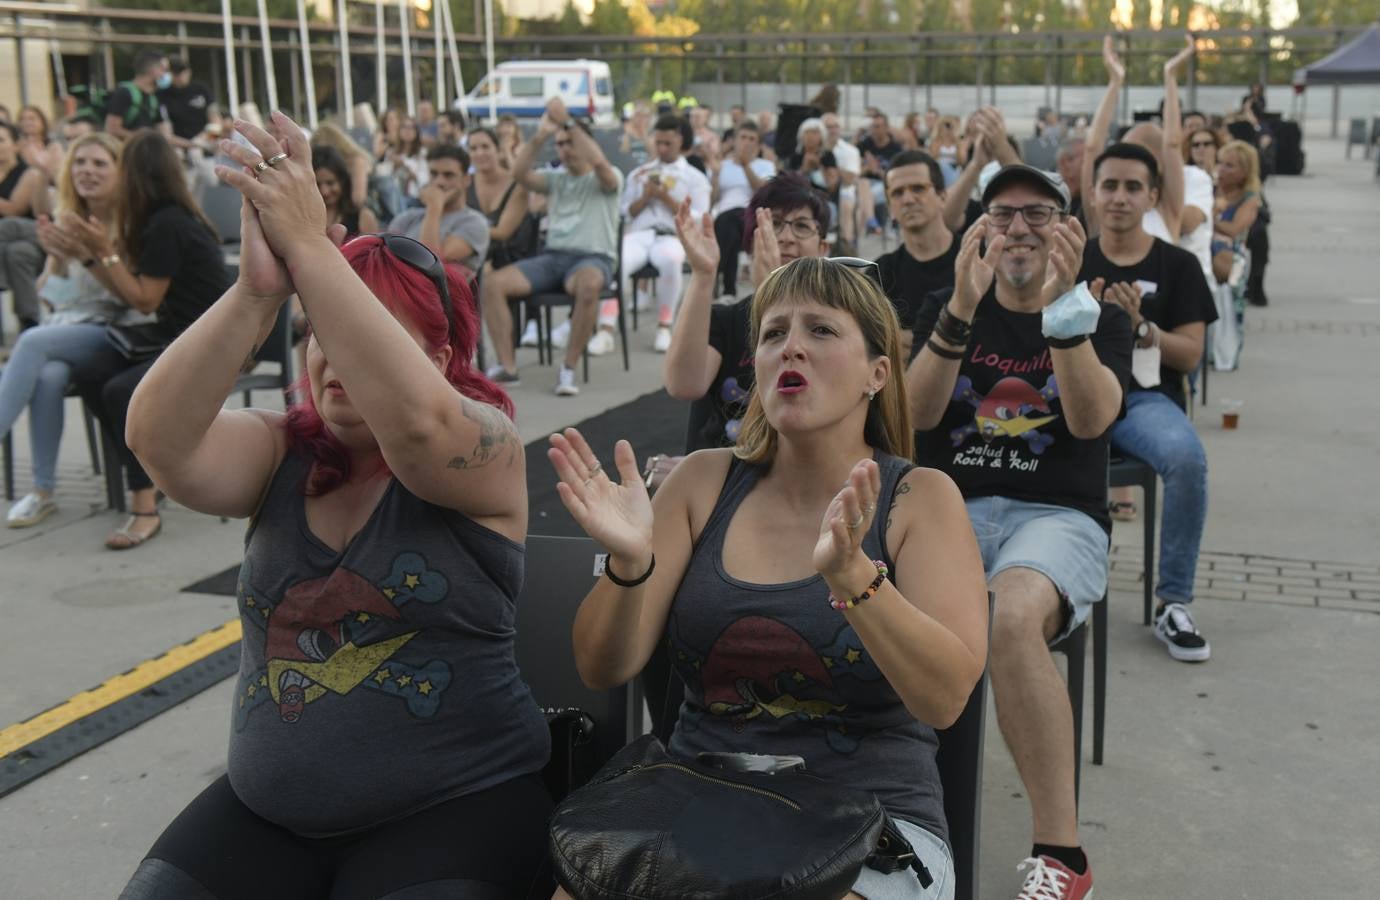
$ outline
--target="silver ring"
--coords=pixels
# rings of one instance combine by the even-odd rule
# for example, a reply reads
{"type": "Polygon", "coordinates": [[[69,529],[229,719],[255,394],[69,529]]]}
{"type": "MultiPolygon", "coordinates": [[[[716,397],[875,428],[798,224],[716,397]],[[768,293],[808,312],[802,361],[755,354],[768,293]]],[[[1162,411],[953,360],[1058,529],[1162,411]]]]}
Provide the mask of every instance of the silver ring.
{"type": "Polygon", "coordinates": [[[875,505],[868,505],[863,508],[864,515],[869,515],[873,513],[876,509],[875,505]]]}
{"type": "Polygon", "coordinates": [[[271,167],[267,161],[261,159],[261,160],[253,166],[256,177],[271,167]]]}
{"type": "Polygon", "coordinates": [[[280,152],[264,161],[268,167],[275,167],[280,162],[288,158],[288,154],[280,152]]]}
{"type": "Polygon", "coordinates": [[[865,518],[864,514],[860,513],[859,517],[853,522],[846,525],[849,531],[855,530],[861,525],[865,518]]]}
{"type": "Polygon", "coordinates": [[[595,478],[602,470],[601,464],[596,460],[591,469],[588,477],[591,479],[595,478]]]}

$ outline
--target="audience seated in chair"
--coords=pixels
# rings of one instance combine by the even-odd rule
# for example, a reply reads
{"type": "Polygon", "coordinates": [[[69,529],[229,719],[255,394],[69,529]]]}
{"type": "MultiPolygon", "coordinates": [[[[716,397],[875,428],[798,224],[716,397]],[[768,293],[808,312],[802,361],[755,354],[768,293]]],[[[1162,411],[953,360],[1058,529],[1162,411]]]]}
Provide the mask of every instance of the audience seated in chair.
{"type": "Polygon", "coordinates": [[[746,120],[735,127],[730,140],[724,143],[724,155],[712,157],[708,160],[714,229],[719,251],[719,273],[724,294],[736,296],[740,253],[744,244],[745,221],[744,212],[755,192],[776,173],[775,165],[760,157],[760,134],[754,121],[746,120]]]}
{"type": "Polygon", "coordinates": [[[438,145],[427,152],[429,181],[419,194],[423,207],[408,209],[389,221],[388,232],[410,237],[424,244],[446,263],[461,265],[474,274],[480,270],[488,252],[489,225],[482,213],[466,205],[469,182],[470,157],[466,150],[458,146],[438,145]]]}
{"type": "Polygon", "coordinates": [[[487,373],[501,384],[514,385],[519,382],[509,300],[561,290],[575,298],[564,361],[559,372],[555,393],[564,396],[579,394],[574,368],[595,326],[599,296],[610,284],[617,262],[618,203],[624,176],[609,163],[585,124],[571,118],[558,97],[549,102],[532,141],[522,145],[513,166],[514,179],[529,191],[548,196],[548,232],[543,253],[494,270],[482,279],[482,311],[499,362],[487,373]],[[562,169],[532,169],[540,147],[554,134],[562,169]]]}
{"type": "Polygon", "coordinates": [[[61,170],[55,221],[43,216],[38,222],[37,238],[49,256],[38,294],[50,311],[43,324],[22,332],[0,376],[0,438],[9,434],[22,409],[28,408],[34,488],[10,508],[6,523],[13,529],[37,524],[57,510],[54,492],[66,393],[75,373],[108,350],[107,324],[133,325],[153,321],[153,316],[134,309],[97,278],[94,272],[104,265],[83,223],[100,222],[109,241],[115,238],[120,187],[118,168],[121,141],[103,132],[76,139],[61,170]]]}
{"type": "Polygon", "coordinates": [[[1130,318],[1117,306],[1097,303],[1073,290],[1085,239],[1080,225],[1067,215],[1069,193],[1058,176],[1020,165],[1004,167],[983,190],[984,217],[965,235],[957,258],[954,289],[934,294],[917,315],[914,344],[919,349],[906,374],[913,422],[927,434],[918,459],[952,476],[965,496],[996,605],[989,668],[999,724],[1032,804],[1034,848],[1020,867],[1028,871],[1020,898],[1080,899],[1092,892],[1092,876],[1079,842],[1075,779],[1075,752],[1070,701],[1047,647],[1079,627],[1106,591],[1109,526],[1106,492],[1109,431],[1120,410],[1130,370],[1130,318]]]}
{"type": "MultiPolygon", "coordinates": [[[[751,308],[756,385],[736,448],[704,450],[688,457],[649,501],[630,443],[619,440],[614,452],[618,473],[606,472],[575,428],[550,438],[562,501],[586,532],[610,552],[606,574],[583,602],[574,626],[575,658],[582,678],[591,688],[621,684],[637,676],[658,645],[670,641],[674,663],[688,690],[668,748],[673,757],[692,758],[702,752],[797,754],[817,777],[876,793],[941,889],[937,896],[952,897],[953,876],[936,760],[937,732],[958,718],[982,672],[986,647],[987,604],[978,550],[958,492],[947,476],[911,464],[913,437],[905,406],[895,311],[870,279],[840,262],[798,257],[760,283],[751,308]]],[[[864,869],[849,896],[926,896],[914,872],[864,869]]],[[[707,221],[697,237],[709,257],[715,245],[707,221]]],[[[707,294],[714,269],[711,258],[697,268],[707,294]]]]}
{"type": "Polygon", "coordinates": [[[540,775],[549,755],[549,727],[515,665],[513,611],[522,580],[528,513],[523,452],[508,396],[470,367],[479,330],[465,276],[409,237],[362,236],[339,250],[332,242],[301,129],[278,112],[274,136],[243,126],[255,149],[234,148],[236,167],[219,173],[247,196],[240,278],[214,307],[165,351],[134,398],[129,441],[170,496],[196,511],[252,519],[240,578],[244,660],[232,705],[228,770],[188,805],[158,838],[122,896],[130,900],[203,896],[322,898],[345,890],[357,897],[535,897],[545,865],[544,829],[553,804],[540,775]],[[222,408],[228,388],[293,291],[313,321],[306,398],[286,413],[222,408]],[[256,180],[241,169],[289,153],[256,180]],[[388,768],[387,785],[364,774],[388,768]]]}
{"type": "MultiPolygon", "coordinates": [[[[623,303],[633,302],[641,309],[648,305],[640,291],[634,298],[632,275],[649,264],[657,271],[655,283],[659,319],[653,349],[663,353],[668,349],[683,282],[682,266],[686,259],[675,231],[675,216],[682,202],[689,198],[692,215],[697,219],[710,210],[710,187],[708,179],[682,155],[693,141],[691,126],[683,118],[667,115],[656,120],[652,134],[655,158],[633,170],[628,176],[621,208],[627,220],[622,243],[623,303]]],[[[617,318],[617,301],[609,300],[602,304],[599,317],[601,349],[611,350],[617,318]]]]}
{"type": "Polygon", "coordinates": [[[108,340],[103,347],[91,346],[89,355],[71,376],[85,402],[99,417],[107,436],[119,451],[131,497],[129,519],[109,536],[105,545],[114,551],[135,548],[159,533],[162,524],[154,484],[125,443],[127,411],[133,392],[154,361],[153,356],[194,322],[213,304],[230,282],[216,233],[190,194],[178,155],[166,138],[148,128],[137,133],[124,145],[119,162],[119,188],[123,209],[120,233],[113,239],[100,226],[71,220],[94,263],[89,270],[97,281],[128,306],[142,313],[157,313],[156,324],[140,327],[136,342],[147,350],[124,353],[108,340]]]}
{"type": "Polygon", "coordinates": [[[21,155],[20,132],[15,125],[0,122],[0,290],[9,290],[12,294],[13,311],[22,329],[34,327],[42,316],[36,289],[36,281],[43,267],[44,253],[37,240],[36,213],[44,209],[49,180],[41,167],[28,165],[21,155]]]}
{"type": "Polygon", "coordinates": [[[1155,157],[1140,145],[1118,142],[1096,159],[1093,202],[1102,232],[1086,244],[1080,280],[1106,286],[1096,293],[1128,312],[1134,333],[1136,366],[1125,399],[1126,414],[1112,426],[1112,448],[1146,461],[1164,482],[1164,491],[1157,595],[1161,602],[1155,616],[1155,632],[1173,658],[1184,661],[1204,661],[1211,649],[1199,633],[1190,611],[1198,553],[1207,513],[1207,465],[1203,447],[1186,413],[1185,376],[1197,369],[1202,358],[1206,326],[1219,318],[1198,259],[1190,252],[1151,235],[1143,228],[1143,216],[1158,200],[1159,175],[1155,157]]]}

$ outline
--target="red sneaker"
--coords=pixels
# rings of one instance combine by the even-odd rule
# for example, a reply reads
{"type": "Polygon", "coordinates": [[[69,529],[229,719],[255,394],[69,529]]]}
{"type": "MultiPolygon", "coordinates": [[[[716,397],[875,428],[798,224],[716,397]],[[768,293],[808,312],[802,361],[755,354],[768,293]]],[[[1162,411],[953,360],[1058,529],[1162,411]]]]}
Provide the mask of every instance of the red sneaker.
{"type": "Polygon", "coordinates": [[[1015,900],[1086,900],[1093,897],[1093,881],[1090,867],[1081,875],[1075,873],[1060,862],[1048,856],[1043,855],[1025,859],[1018,867],[1018,871],[1028,871],[1021,891],[1015,900]]]}

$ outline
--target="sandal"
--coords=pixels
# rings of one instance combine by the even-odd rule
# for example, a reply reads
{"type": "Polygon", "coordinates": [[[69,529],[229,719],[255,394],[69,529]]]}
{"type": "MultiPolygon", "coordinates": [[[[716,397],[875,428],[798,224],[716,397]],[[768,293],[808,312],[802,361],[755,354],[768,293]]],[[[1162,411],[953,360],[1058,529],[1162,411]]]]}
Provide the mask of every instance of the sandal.
{"type": "Polygon", "coordinates": [[[130,517],[121,528],[114,531],[105,541],[106,548],[112,550],[125,550],[134,548],[146,542],[159,534],[161,530],[161,518],[160,513],[156,512],[131,512],[130,517]],[[138,517],[151,517],[159,520],[151,532],[145,535],[136,534],[130,530],[138,517]]]}
{"type": "Polygon", "coordinates": [[[1137,515],[1136,503],[1129,501],[1110,501],[1108,505],[1109,516],[1115,521],[1128,522],[1136,521],[1137,515]]]}

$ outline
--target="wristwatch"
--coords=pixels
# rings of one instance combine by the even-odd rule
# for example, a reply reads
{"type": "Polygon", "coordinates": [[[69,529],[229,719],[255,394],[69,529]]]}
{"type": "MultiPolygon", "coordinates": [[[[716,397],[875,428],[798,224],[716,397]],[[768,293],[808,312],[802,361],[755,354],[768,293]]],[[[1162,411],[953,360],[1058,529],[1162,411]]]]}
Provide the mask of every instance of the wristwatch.
{"type": "Polygon", "coordinates": [[[1147,319],[1143,318],[1134,330],[1135,343],[1139,345],[1152,334],[1153,324],[1147,319]]]}

